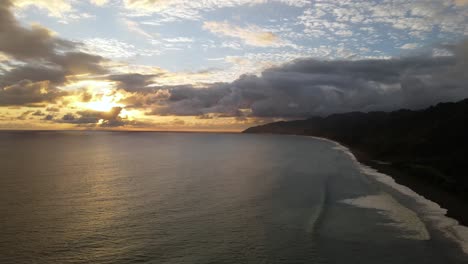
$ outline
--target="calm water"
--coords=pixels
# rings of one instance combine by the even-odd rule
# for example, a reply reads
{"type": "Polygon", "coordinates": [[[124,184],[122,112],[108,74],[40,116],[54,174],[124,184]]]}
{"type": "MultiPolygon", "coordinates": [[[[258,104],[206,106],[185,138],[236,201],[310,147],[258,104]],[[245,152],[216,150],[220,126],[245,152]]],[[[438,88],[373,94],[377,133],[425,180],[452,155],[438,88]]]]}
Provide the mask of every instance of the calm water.
{"type": "Polygon", "coordinates": [[[330,142],[305,137],[260,135],[99,132],[0,132],[0,263],[466,263],[468,259],[456,243],[425,218],[418,202],[374,180],[363,172],[351,157],[330,142]]]}

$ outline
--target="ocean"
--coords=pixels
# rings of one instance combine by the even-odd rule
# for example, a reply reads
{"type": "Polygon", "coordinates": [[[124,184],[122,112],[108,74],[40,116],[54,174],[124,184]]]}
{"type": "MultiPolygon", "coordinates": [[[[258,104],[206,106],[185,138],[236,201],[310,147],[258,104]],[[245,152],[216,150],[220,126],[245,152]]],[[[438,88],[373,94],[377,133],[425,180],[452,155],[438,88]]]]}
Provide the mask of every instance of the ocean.
{"type": "Polygon", "coordinates": [[[468,228],[445,216],[445,210],[403,186],[396,184],[390,177],[358,163],[347,149],[331,141],[309,137],[272,135],[136,132],[30,131],[20,132],[0,131],[0,263],[271,263],[357,263],[361,264],[412,263],[468,263],[468,228]]]}

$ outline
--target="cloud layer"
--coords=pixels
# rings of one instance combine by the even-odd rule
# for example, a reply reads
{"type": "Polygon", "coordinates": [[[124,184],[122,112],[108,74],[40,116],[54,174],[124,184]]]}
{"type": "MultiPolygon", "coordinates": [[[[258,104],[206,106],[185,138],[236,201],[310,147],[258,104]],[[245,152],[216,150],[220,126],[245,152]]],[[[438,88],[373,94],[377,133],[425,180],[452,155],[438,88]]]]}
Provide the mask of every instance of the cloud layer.
{"type": "Polygon", "coordinates": [[[136,98],[141,98],[136,107],[153,107],[150,114],[161,115],[199,115],[214,114],[226,116],[238,116],[302,118],[314,115],[326,115],[339,112],[395,110],[401,108],[418,109],[438,102],[459,100],[468,97],[468,78],[466,73],[468,57],[468,42],[464,42],[456,46],[450,47],[454,55],[443,57],[426,57],[428,54],[398,59],[343,61],[325,61],[310,59],[302,59],[263,71],[261,75],[244,75],[232,83],[214,84],[202,89],[189,86],[160,88],[150,91],[144,89],[134,90],[136,98]],[[171,95],[156,101],[147,99],[162,91],[171,95]]]}
{"type": "Polygon", "coordinates": [[[64,1],[0,0],[0,127],[29,122],[45,126],[114,127],[207,127],[217,125],[236,127],[283,118],[290,119],[352,111],[384,111],[402,108],[418,109],[443,101],[454,101],[468,97],[467,79],[468,59],[467,28],[468,6],[465,0],[432,0],[418,1],[390,0],[368,1],[240,0],[204,1],[170,0],[64,1]],[[46,23],[62,30],[57,33],[31,20],[46,14],[46,23]],[[94,23],[93,19],[109,18],[110,13],[114,14],[112,23],[94,23]],[[83,22],[83,26],[70,24],[72,20],[83,22]]]}
{"type": "Polygon", "coordinates": [[[6,70],[0,70],[0,100],[2,105],[20,105],[32,103],[49,102],[61,95],[67,94],[58,90],[57,86],[65,84],[68,76],[84,74],[102,74],[108,72],[100,63],[106,60],[102,57],[82,52],[76,50],[77,43],[55,37],[50,31],[43,27],[34,25],[30,28],[26,28],[19,24],[11,12],[12,2],[8,0],[0,0],[0,51],[14,59],[10,62],[11,66],[6,70]]]}

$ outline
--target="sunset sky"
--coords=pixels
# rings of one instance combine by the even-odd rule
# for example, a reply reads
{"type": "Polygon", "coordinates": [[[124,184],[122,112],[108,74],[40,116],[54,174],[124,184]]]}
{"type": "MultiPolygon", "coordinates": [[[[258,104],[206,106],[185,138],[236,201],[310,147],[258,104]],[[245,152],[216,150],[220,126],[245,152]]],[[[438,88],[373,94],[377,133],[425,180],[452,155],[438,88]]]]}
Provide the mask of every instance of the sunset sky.
{"type": "Polygon", "coordinates": [[[468,97],[468,0],[199,0],[0,0],[0,129],[104,129],[137,130],[187,130],[238,131],[254,125],[281,119],[299,119],[311,116],[353,111],[387,111],[402,108],[419,109],[441,101],[455,101],[468,97]]]}

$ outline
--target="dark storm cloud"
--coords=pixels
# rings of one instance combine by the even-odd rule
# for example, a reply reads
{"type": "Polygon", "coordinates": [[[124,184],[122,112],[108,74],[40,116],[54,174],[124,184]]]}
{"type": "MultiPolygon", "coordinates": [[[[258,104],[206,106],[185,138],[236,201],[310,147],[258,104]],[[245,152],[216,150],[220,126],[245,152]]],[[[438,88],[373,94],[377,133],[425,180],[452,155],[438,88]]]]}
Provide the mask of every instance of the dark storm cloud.
{"type": "MultiPolygon", "coordinates": [[[[468,47],[468,41],[451,47],[454,56],[438,57],[407,57],[395,59],[349,61],[322,61],[310,59],[299,60],[277,67],[265,70],[260,76],[250,75],[243,75],[230,84],[215,84],[203,89],[186,86],[166,88],[170,95],[167,100],[159,101],[148,114],[161,115],[192,115],[201,116],[212,113],[235,117],[244,116],[239,109],[251,109],[250,116],[261,117],[280,117],[299,118],[314,115],[326,115],[339,112],[358,111],[394,110],[400,108],[418,109],[443,101],[454,101],[468,97],[468,47]]],[[[145,108],[152,105],[142,103],[145,108]]]]}

